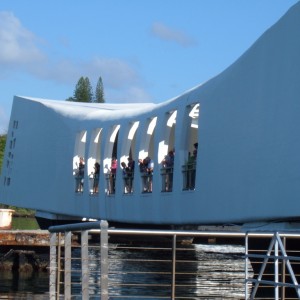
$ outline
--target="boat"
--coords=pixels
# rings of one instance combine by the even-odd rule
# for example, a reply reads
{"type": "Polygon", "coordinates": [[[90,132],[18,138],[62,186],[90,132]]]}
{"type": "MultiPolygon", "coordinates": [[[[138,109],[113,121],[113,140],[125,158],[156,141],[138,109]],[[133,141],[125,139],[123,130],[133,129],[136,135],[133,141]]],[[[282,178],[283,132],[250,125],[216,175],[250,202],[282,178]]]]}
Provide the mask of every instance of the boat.
{"type": "Polygon", "coordinates": [[[18,96],[14,97],[0,182],[0,202],[7,204],[36,210],[37,217],[47,220],[66,222],[85,218],[130,224],[167,225],[240,224],[299,220],[300,216],[300,54],[300,2],[286,12],[284,16],[270,28],[239,58],[221,73],[206,82],[162,103],[128,103],[124,104],[102,103],[83,103],[18,96]],[[94,168],[99,163],[99,172],[94,168]]]}

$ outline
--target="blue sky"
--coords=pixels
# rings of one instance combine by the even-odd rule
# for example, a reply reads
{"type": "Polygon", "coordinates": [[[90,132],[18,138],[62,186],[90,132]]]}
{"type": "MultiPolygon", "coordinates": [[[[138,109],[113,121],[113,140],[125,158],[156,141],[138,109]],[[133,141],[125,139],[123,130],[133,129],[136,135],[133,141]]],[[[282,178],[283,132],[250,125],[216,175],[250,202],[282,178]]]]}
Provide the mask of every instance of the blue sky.
{"type": "Polygon", "coordinates": [[[257,38],[279,19],[297,0],[135,0],[114,0],[110,1],[96,0],[83,1],[77,0],[46,0],[42,1],[30,0],[1,0],[0,7],[0,133],[6,132],[14,95],[60,100],[64,100],[73,95],[75,85],[81,76],[88,76],[94,88],[99,77],[102,76],[106,102],[116,103],[125,102],[150,102],[159,103],[179,95],[185,91],[208,80],[224,70],[249,48],[257,38]]]}

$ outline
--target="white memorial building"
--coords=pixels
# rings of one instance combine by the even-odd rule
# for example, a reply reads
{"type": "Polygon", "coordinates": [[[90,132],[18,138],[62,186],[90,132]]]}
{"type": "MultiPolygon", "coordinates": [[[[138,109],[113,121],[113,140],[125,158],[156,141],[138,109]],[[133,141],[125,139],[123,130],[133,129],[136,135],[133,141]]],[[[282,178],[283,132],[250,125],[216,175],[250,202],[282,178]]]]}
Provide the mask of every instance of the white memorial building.
{"type": "Polygon", "coordinates": [[[35,209],[38,217],[55,221],[78,220],[83,218],[104,219],[113,222],[162,225],[239,224],[258,222],[297,221],[300,217],[300,3],[297,3],[275,24],[260,37],[239,59],[217,76],[177,97],[160,104],[143,103],[137,104],[92,104],[49,100],[18,96],[14,97],[0,182],[0,203],[35,209]],[[164,159],[170,152],[175,155],[167,164],[164,159]],[[99,174],[94,174],[96,161],[100,165],[99,174]],[[123,164],[130,165],[129,169],[122,169],[123,164]],[[84,163],[79,171],[80,157],[84,163]],[[144,169],[152,167],[153,171],[144,169]]]}

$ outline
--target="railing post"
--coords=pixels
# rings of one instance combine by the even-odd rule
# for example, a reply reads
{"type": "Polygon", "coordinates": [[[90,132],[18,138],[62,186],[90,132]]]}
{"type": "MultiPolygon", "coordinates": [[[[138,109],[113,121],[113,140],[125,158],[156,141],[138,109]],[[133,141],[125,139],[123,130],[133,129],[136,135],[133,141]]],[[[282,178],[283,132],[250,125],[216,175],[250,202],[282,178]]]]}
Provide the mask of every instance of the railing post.
{"type": "Polygon", "coordinates": [[[88,247],[88,230],[84,230],[82,231],[81,232],[81,257],[82,285],[82,299],[87,300],[85,299],[89,299],[89,266],[88,247]]]}
{"type": "Polygon", "coordinates": [[[56,291],[57,291],[56,295],[56,299],[58,300],[60,295],[60,289],[61,271],[61,236],[62,236],[60,232],[58,234],[57,255],[57,280],[56,287],[57,285],[56,291]]]}
{"type": "MultiPolygon", "coordinates": [[[[286,262],[283,258],[282,261],[282,280],[281,280],[285,285],[286,281],[286,262]]],[[[281,299],[285,299],[285,286],[282,286],[282,288],[281,299]]],[[[284,248],[286,253],[287,253],[286,244],[286,237],[283,237],[283,246],[284,248]]]]}
{"type": "Polygon", "coordinates": [[[172,292],[171,299],[174,300],[175,298],[176,279],[176,234],[173,235],[172,253],[172,292]]]}
{"type": "MultiPolygon", "coordinates": [[[[286,245],[283,244],[280,237],[279,233],[277,232],[276,234],[279,248],[280,248],[282,255],[284,258],[282,259],[284,264],[286,264],[286,266],[289,272],[289,275],[294,286],[296,292],[298,296],[298,299],[300,299],[300,290],[296,275],[293,269],[289,258],[288,257],[286,249],[286,245]]],[[[286,298],[281,298],[284,299],[286,298]]]]}
{"type": "Polygon", "coordinates": [[[100,222],[101,236],[101,246],[100,244],[101,250],[101,300],[108,300],[108,249],[108,222],[103,220],[100,222]]]}
{"type": "Polygon", "coordinates": [[[249,237],[247,232],[245,236],[245,299],[247,300],[249,298],[248,289],[248,241],[249,237]]]}
{"type": "Polygon", "coordinates": [[[71,299],[71,240],[72,232],[68,231],[69,232],[65,232],[65,249],[64,254],[65,258],[64,279],[64,292],[65,298],[66,300],[71,299]]]}
{"type": "Polygon", "coordinates": [[[275,279],[274,277],[275,287],[275,300],[278,300],[279,298],[279,284],[278,286],[279,278],[279,268],[278,249],[278,239],[280,238],[278,234],[274,233],[274,235],[276,238],[274,248],[274,252],[275,258],[274,263],[275,275],[274,273],[275,279]]]}
{"type": "Polygon", "coordinates": [[[57,271],[57,261],[56,257],[57,253],[56,249],[57,243],[57,234],[55,233],[51,233],[50,236],[50,267],[49,286],[49,292],[50,300],[55,300],[56,298],[56,289],[57,271]]]}

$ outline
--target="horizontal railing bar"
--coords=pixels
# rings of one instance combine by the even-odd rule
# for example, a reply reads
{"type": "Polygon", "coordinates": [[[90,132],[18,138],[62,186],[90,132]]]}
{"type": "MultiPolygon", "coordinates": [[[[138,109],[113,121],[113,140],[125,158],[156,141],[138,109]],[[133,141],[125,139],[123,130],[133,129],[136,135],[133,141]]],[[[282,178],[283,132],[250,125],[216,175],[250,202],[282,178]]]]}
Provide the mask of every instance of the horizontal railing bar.
{"type": "Polygon", "coordinates": [[[152,283],[154,284],[148,283],[141,284],[139,283],[120,283],[114,282],[109,285],[111,286],[127,286],[144,287],[171,287],[171,284],[164,284],[152,283]]]}
{"type": "MultiPolygon", "coordinates": [[[[120,299],[118,298],[125,299],[141,299],[141,296],[130,296],[116,295],[112,295],[113,299],[120,299]]],[[[154,300],[159,299],[170,299],[170,297],[168,296],[143,296],[142,300],[143,299],[150,299],[154,300]]],[[[182,297],[179,299],[191,299],[190,297],[188,298],[182,297]]]]}
{"type": "MultiPolygon", "coordinates": [[[[209,232],[205,231],[177,231],[155,230],[144,230],[122,229],[108,229],[107,232],[111,235],[139,235],[162,236],[166,236],[170,237],[174,235],[181,236],[210,236],[219,237],[217,236],[228,237],[232,237],[232,238],[236,237],[243,238],[246,234],[241,232],[213,231],[209,232]]],[[[80,228],[78,224],[72,224],[77,228],[68,227],[72,225],[67,225],[53,226],[48,229],[51,233],[57,232],[55,233],[66,231],[74,231],[72,232],[83,230],[91,230],[91,225],[86,228],[82,225],[80,225],[84,228],[80,228]]],[[[97,232],[101,233],[101,230],[97,230],[97,232]]]]}
{"type": "MultiPolygon", "coordinates": [[[[264,277],[271,277],[269,278],[274,277],[274,273],[272,274],[268,273],[264,273],[264,277]]],[[[290,277],[292,276],[285,275],[285,279],[286,278],[289,280],[293,279],[290,277]]],[[[256,277],[256,279],[259,274],[253,274],[256,275],[252,277],[256,277]]],[[[281,276],[284,275],[280,273],[277,275],[281,276]]],[[[299,273],[298,275],[294,274],[296,275],[294,276],[299,276],[299,273]]]]}
{"type": "MultiPolygon", "coordinates": [[[[154,296],[143,296],[143,299],[155,299],[153,300],[160,299],[170,299],[170,297],[168,296],[158,296],[152,297],[154,296]]],[[[114,299],[119,299],[117,298],[126,299],[140,299],[140,296],[113,296],[114,299]]],[[[179,298],[184,299],[190,299],[190,296],[189,298],[181,297],[179,298]]]]}
{"type": "MultiPolygon", "coordinates": [[[[221,299],[225,300],[227,299],[231,300],[233,299],[232,296],[228,295],[222,295],[222,298],[219,297],[221,296],[214,294],[213,294],[208,297],[204,295],[198,295],[193,297],[189,296],[183,296],[173,298],[175,299],[190,299],[188,300],[195,299],[206,299],[204,300],[211,299],[221,299]]],[[[150,299],[154,300],[159,299],[171,299],[170,296],[141,296],[118,296],[112,295],[112,299],[150,299]]],[[[286,300],[290,300],[292,298],[286,298],[286,300]]],[[[265,298],[264,300],[268,299],[269,298],[265,298]]]]}
{"type": "MultiPolygon", "coordinates": [[[[291,237],[300,238],[300,232],[296,232],[288,231],[290,232],[270,231],[249,232],[225,231],[192,231],[170,230],[150,230],[146,229],[142,230],[130,229],[124,229],[108,228],[107,232],[112,235],[116,234],[121,235],[142,235],[165,236],[172,236],[176,234],[178,236],[212,236],[216,237],[220,236],[233,237],[244,237],[247,235],[250,237],[273,237],[274,232],[278,232],[279,236],[286,237],[291,237]]],[[[89,230],[92,232],[101,232],[100,227],[100,221],[93,222],[89,222],[70,224],[54,226],[49,227],[49,232],[60,232],[89,230]]]]}
{"type": "MultiPolygon", "coordinates": [[[[133,286],[140,287],[169,287],[172,285],[155,284],[138,284],[134,283],[130,284],[123,283],[121,284],[115,283],[110,285],[121,287],[129,287],[133,286]]],[[[181,287],[179,288],[188,287],[193,287],[196,285],[192,284],[176,284],[176,287],[181,287]]],[[[240,285],[238,285],[231,285],[236,287],[240,285]]],[[[227,289],[225,288],[224,288],[225,290],[227,289]]],[[[182,297],[179,298],[182,299],[182,297]]],[[[205,289],[204,287],[203,289],[205,289]]]]}
{"type": "Polygon", "coordinates": [[[275,286],[286,287],[297,288],[298,290],[299,286],[299,285],[294,284],[290,283],[277,282],[266,280],[249,279],[247,279],[246,282],[258,283],[261,284],[261,283],[264,284],[271,286],[275,286]]]}
{"type": "MultiPolygon", "coordinates": [[[[164,274],[168,275],[173,273],[170,271],[124,271],[120,272],[114,271],[110,271],[109,274],[111,275],[120,274],[118,273],[127,274],[164,274]]],[[[195,275],[200,273],[196,272],[176,272],[176,274],[185,275],[195,275]]],[[[91,271],[91,273],[98,273],[95,271],[91,271]]],[[[211,272],[213,272],[212,270],[211,272]]]]}
{"type": "MultiPolygon", "coordinates": [[[[166,260],[158,259],[157,260],[151,259],[118,259],[118,261],[129,262],[138,262],[136,263],[143,262],[164,262],[168,263],[172,261],[173,260],[168,259],[170,260],[166,260]]],[[[111,259],[112,261],[114,260],[112,259],[111,259]]]]}
{"type": "MultiPolygon", "coordinates": [[[[158,272],[152,271],[145,272],[137,271],[130,271],[114,272],[113,271],[109,272],[110,275],[121,274],[119,273],[126,274],[163,274],[168,275],[172,274],[171,271],[167,272],[164,272],[160,271],[162,272],[156,271],[158,272]]],[[[196,273],[176,273],[179,274],[198,274],[196,273]]],[[[92,271],[89,273],[97,273],[92,271]]]]}
{"type": "MultiPolygon", "coordinates": [[[[117,246],[119,247],[112,247],[110,248],[109,246],[109,250],[120,250],[118,249],[123,250],[157,250],[162,251],[160,250],[170,251],[173,249],[171,248],[161,248],[157,247],[159,248],[151,247],[127,247],[129,246],[125,247],[121,247],[117,246]]],[[[176,249],[178,250],[182,250],[180,249],[189,250],[193,250],[195,249],[181,248],[176,249]]],[[[99,249],[99,246],[98,247],[99,249]]]]}
{"type": "Polygon", "coordinates": [[[278,256],[274,255],[266,255],[268,256],[261,254],[249,254],[244,256],[247,258],[263,258],[261,259],[268,257],[266,258],[273,259],[289,260],[292,261],[300,261],[300,257],[290,256],[276,255],[278,256]]]}
{"type": "Polygon", "coordinates": [[[205,236],[211,236],[216,237],[220,236],[237,237],[244,237],[245,235],[244,233],[238,232],[212,231],[214,232],[194,231],[175,231],[153,230],[145,230],[147,231],[139,230],[127,230],[115,229],[110,231],[108,228],[108,233],[110,234],[131,235],[142,235],[163,236],[167,236],[169,237],[174,235],[187,237],[190,236],[195,237],[200,236],[198,237],[205,236]]]}

